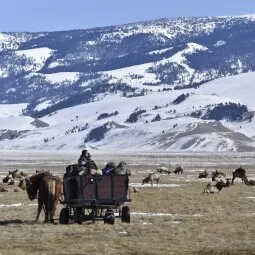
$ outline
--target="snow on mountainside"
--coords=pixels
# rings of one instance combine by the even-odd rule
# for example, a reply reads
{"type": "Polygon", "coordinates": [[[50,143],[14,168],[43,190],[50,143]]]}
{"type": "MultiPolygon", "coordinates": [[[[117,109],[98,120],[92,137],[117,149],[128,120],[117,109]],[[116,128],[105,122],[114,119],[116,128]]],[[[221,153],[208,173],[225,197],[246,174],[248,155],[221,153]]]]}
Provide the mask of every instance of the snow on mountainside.
{"type": "MultiPolygon", "coordinates": [[[[118,81],[126,83],[134,87],[138,87],[143,88],[147,88],[145,84],[156,84],[160,82],[160,79],[158,79],[156,74],[150,72],[150,68],[156,68],[161,67],[169,63],[173,63],[182,66],[186,71],[186,78],[182,73],[182,79],[183,83],[188,83],[189,80],[194,76],[195,70],[189,67],[187,60],[185,56],[194,54],[196,52],[209,50],[205,47],[194,43],[188,43],[183,50],[178,52],[169,58],[165,58],[165,59],[150,63],[143,64],[110,71],[103,73],[111,77],[110,84],[118,81]]],[[[170,49],[169,48],[157,52],[161,53],[170,49]]],[[[153,54],[150,51],[149,54],[153,54]]]]}
{"type": "Polygon", "coordinates": [[[203,17],[162,19],[123,25],[81,30],[39,33],[0,33],[0,122],[0,148],[9,149],[77,149],[86,146],[97,149],[160,150],[190,150],[195,151],[254,150],[254,105],[252,96],[254,92],[255,52],[254,48],[255,34],[255,20],[253,14],[236,17],[203,17]]]}
{"type": "Polygon", "coordinates": [[[42,78],[43,78],[48,82],[55,85],[61,85],[62,83],[69,82],[76,82],[79,78],[79,74],[81,73],[75,72],[61,72],[57,73],[48,74],[38,73],[31,73],[26,77],[29,78],[35,76],[39,76],[42,78]]]}
{"type": "MultiPolygon", "coordinates": [[[[101,94],[96,101],[60,110],[40,119],[41,123],[49,124],[42,127],[30,127],[30,131],[22,134],[14,140],[0,139],[0,149],[57,149],[69,150],[87,147],[91,149],[110,150],[156,150],[179,151],[254,151],[255,122],[251,119],[245,119],[235,122],[231,122],[226,119],[219,121],[203,119],[197,116],[197,112],[206,113],[208,109],[220,104],[225,105],[230,102],[240,104],[248,102],[249,110],[253,111],[255,105],[251,102],[252,94],[248,92],[243,96],[242,90],[248,88],[252,91],[252,84],[255,79],[255,73],[246,73],[213,81],[202,85],[198,88],[186,89],[185,93],[189,95],[185,100],[177,104],[173,103],[176,98],[182,94],[183,90],[149,91],[144,96],[134,97],[125,97],[121,94],[101,94]],[[136,122],[127,122],[132,113],[141,111],[136,122]],[[222,90],[222,86],[231,89],[230,93],[222,90]],[[242,81],[242,87],[238,81],[242,81]],[[161,117],[156,120],[157,115],[161,117]]],[[[19,117],[19,119],[11,118],[2,118],[1,122],[4,128],[9,128],[17,126],[27,128],[33,121],[27,117],[19,117]],[[24,118],[22,124],[20,118],[24,118]],[[10,125],[10,121],[16,121],[10,125]]]]}
{"type": "Polygon", "coordinates": [[[255,89],[255,75],[254,71],[249,73],[241,74],[229,77],[221,78],[207,83],[201,86],[199,90],[201,94],[213,94],[218,97],[238,98],[240,102],[245,104],[248,105],[249,109],[253,111],[255,111],[254,95],[255,89]]]}
{"type": "Polygon", "coordinates": [[[9,117],[18,116],[22,115],[22,110],[24,110],[27,106],[27,104],[23,103],[25,104],[0,104],[0,115],[1,119],[3,117],[9,117]]]}
{"type": "Polygon", "coordinates": [[[31,66],[26,66],[28,67],[24,70],[27,71],[37,71],[41,69],[45,64],[46,60],[51,56],[52,52],[52,50],[48,48],[44,47],[42,48],[31,49],[25,50],[21,50],[15,51],[15,55],[16,54],[19,56],[21,56],[31,60],[31,66]]]}
{"type": "Polygon", "coordinates": [[[16,50],[24,43],[29,40],[31,40],[39,37],[45,35],[42,33],[0,33],[0,52],[12,50],[16,50]]]}

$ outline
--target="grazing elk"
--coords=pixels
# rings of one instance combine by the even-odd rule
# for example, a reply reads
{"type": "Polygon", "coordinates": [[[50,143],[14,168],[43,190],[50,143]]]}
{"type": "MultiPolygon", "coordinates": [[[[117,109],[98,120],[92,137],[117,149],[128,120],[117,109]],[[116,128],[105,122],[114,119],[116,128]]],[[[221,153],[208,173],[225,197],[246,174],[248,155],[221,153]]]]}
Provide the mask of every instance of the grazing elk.
{"type": "Polygon", "coordinates": [[[143,178],[142,185],[146,184],[144,183],[149,183],[150,181],[151,185],[152,187],[153,185],[153,181],[156,181],[157,182],[157,186],[160,181],[161,183],[160,174],[156,173],[150,173],[144,180],[143,178]]]}
{"type": "Polygon", "coordinates": [[[23,177],[27,176],[28,175],[23,172],[18,173],[18,169],[17,169],[13,171],[9,171],[9,172],[5,178],[2,179],[3,183],[6,183],[10,185],[15,184],[13,183],[16,178],[16,180],[19,179],[19,180],[23,177]],[[12,184],[9,183],[11,182],[12,184]]]}
{"type": "Polygon", "coordinates": [[[208,177],[208,173],[207,170],[202,171],[204,172],[199,173],[198,179],[199,178],[207,178],[208,177]]]}
{"type": "Polygon", "coordinates": [[[203,193],[206,194],[210,194],[217,193],[222,190],[223,187],[225,187],[225,184],[223,180],[218,180],[220,181],[215,181],[206,185],[206,186],[203,193]]]}
{"type": "Polygon", "coordinates": [[[162,173],[168,174],[168,175],[172,172],[166,167],[158,167],[157,170],[157,172],[162,173]]]}
{"type": "Polygon", "coordinates": [[[24,178],[20,179],[20,180],[18,184],[18,187],[23,190],[27,189],[26,188],[26,183],[25,178],[24,178]]]}
{"type": "Polygon", "coordinates": [[[241,167],[238,168],[232,172],[233,177],[232,180],[231,185],[234,185],[234,181],[236,177],[243,179],[241,180],[247,179],[248,181],[246,174],[246,170],[241,167]]]}
{"type": "Polygon", "coordinates": [[[9,175],[11,175],[13,179],[19,179],[23,176],[19,173],[17,172],[20,170],[17,169],[13,171],[9,171],[9,175]]]}
{"type": "Polygon", "coordinates": [[[2,182],[5,183],[9,183],[12,179],[11,175],[8,174],[7,176],[3,178],[2,182]]]}
{"type": "Polygon", "coordinates": [[[27,177],[28,175],[28,174],[22,171],[21,170],[20,175],[23,177],[27,177]]]}
{"type": "Polygon", "coordinates": [[[8,181],[8,185],[14,185],[15,183],[14,179],[11,178],[9,182],[8,181]]]}
{"type": "Polygon", "coordinates": [[[53,216],[58,202],[62,193],[63,185],[63,183],[61,179],[55,176],[47,174],[49,173],[42,171],[40,172],[33,175],[28,178],[26,178],[25,177],[27,194],[29,199],[32,200],[38,197],[38,206],[37,213],[35,221],[36,223],[38,220],[42,209],[44,206],[45,218],[44,223],[49,222],[53,223],[53,216]]]}
{"type": "Polygon", "coordinates": [[[226,178],[226,182],[224,187],[230,187],[231,185],[231,178],[226,178]]]}
{"type": "Polygon", "coordinates": [[[174,171],[175,174],[183,174],[184,170],[181,166],[180,166],[176,167],[176,169],[174,171]]]}
{"type": "Polygon", "coordinates": [[[215,181],[216,179],[217,178],[226,177],[226,174],[222,172],[221,172],[217,169],[214,171],[213,171],[211,175],[212,181],[215,181]]]}
{"type": "Polygon", "coordinates": [[[246,185],[251,186],[255,186],[255,181],[253,180],[249,180],[247,179],[249,178],[245,177],[243,178],[242,179],[242,180],[246,185]]]}

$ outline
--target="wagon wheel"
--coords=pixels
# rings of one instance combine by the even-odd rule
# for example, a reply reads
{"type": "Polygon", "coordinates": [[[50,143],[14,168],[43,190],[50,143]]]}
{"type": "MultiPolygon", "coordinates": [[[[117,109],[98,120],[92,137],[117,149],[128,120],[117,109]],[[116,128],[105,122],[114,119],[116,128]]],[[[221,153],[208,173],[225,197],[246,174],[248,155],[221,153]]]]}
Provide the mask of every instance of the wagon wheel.
{"type": "Polygon", "coordinates": [[[112,224],[112,226],[115,222],[115,216],[113,211],[112,210],[108,210],[105,212],[104,219],[104,223],[107,224],[112,224]]]}
{"type": "Polygon", "coordinates": [[[60,212],[59,221],[60,224],[68,224],[69,222],[69,212],[68,208],[62,208],[60,212]]]}
{"type": "Polygon", "coordinates": [[[128,206],[123,206],[122,208],[121,221],[123,222],[130,223],[130,210],[128,206]]]}
{"type": "Polygon", "coordinates": [[[74,221],[79,224],[82,224],[83,220],[83,214],[82,207],[78,207],[74,209],[74,221]]]}

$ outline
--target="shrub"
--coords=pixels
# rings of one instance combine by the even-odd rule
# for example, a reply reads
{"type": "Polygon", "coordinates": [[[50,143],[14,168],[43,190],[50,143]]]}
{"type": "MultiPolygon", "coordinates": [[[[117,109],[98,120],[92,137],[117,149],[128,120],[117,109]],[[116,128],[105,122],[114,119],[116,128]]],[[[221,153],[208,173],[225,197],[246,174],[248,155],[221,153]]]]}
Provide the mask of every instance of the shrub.
{"type": "Polygon", "coordinates": [[[130,114],[129,118],[126,120],[126,123],[135,123],[137,122],[139,117],[141,114],[146,112],[146,110],[138,110],[130,114]]]}
{"type": "Polygon", "coordinates": [[[103,125],[98,127],[91,130],[88,134],[84,140],[84,144],[85,143],[93,141],[94,142],[99,141],[103,139],[105,135],[105,133],[107,133],[110,129],[107,127],[108,123],[106,123],[103,125]]]}
{"type": "Polygon", "coordinates": [[[151,122],[160,121],[161,119],[160,115],[158,114],[157,114],[154,119],[151,120],[151,122]]]}
{"type": "Polygon", "coordinates": [[[117,115],[120,113],[117,111],[114,112],[109,114],[110,113],[103,113],[98,116],[97,119],[98,120],[106,118],[117,115]]]}
{"type": "Polygon", "coordinates": [[[219,120],[226,119],[230,121],[242,120],[245,116],[245,115],[248,111],[247,107],[248,106],[234,103],[229,103],[224,105],[221,103],[215,107],[211,110],[208,110],[206,114],[203,117],[203,119],[208,119],[219,120]]]}
{"type": "Polygon", "coordinates": [[[189,93],[185,94],[184,93],[180,95],[171,103],[175,104],[179,104],[184,101],[188,96],[189,98],[189,93]]]}

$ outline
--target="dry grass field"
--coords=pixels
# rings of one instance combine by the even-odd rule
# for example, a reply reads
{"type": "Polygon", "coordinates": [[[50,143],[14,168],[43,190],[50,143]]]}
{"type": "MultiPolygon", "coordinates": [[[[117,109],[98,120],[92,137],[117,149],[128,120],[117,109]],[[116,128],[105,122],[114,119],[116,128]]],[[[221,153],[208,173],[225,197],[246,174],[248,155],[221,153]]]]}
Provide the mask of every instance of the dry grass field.
{"type": "MultiPolygon", "coordinates": [[[[217,168],[229,174],[240,165],[247,169],[249,179],[255,179],[255,154],[178,154],[164,153],[153,155],[148,153],[142,154],[115,154],[94,153],[93,158],[99,167],[103,167],[106,162],[126,160],[132,172],[130,182],[136,185],[141,184],[141,180],[150,172],[155,171],[158,165],[167,166],[171,164],[172,169],[178,164],[182,164],[184,168],[184,175],[162,175],[162,184],[178,184],[176,185],[159,185],[139,187],[139,193],[131,193],[132,201],[129,205],[131,210],[131,224],[126,224],[117,219],[114,225],[105,225],[101,220],[94,223],[87,222],[80,225],[73,223],[68,225],[52,224],[43,224],[43,212],[38,224],[33,224],[36,214],[36,202],[28,199],[25,191],[19,192],[13,192],[11,186],[9,192],[0,193],[0,254],[14,255],[31,254],[35,255],[50,254],[56,255],[63,254],[103,254],[107,255],[116,254],[216,254],[255,254],[255,186],[247,186],[236,180],[235,185],[224,189],[219,194],[202,194],[205,185],[210,182],[210,178],[204,179],[197,178],[199,172],[205,169],[210,173],[217,168]]],[[[52,172],[62,176],[67,164],[76,163],[80,152],[61,153],[39,152],[12,152],[0,151],[0,173],[2,177],[10,170],[17,169],[32,173],[37,169],[51,169],[52,172]]],[[[59,205],[55,218],[58,218],[62,205],[59,205]]]]}

